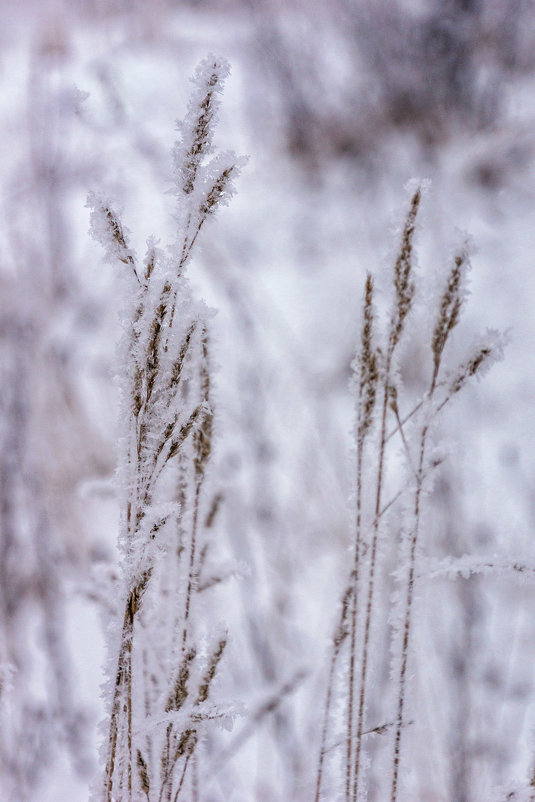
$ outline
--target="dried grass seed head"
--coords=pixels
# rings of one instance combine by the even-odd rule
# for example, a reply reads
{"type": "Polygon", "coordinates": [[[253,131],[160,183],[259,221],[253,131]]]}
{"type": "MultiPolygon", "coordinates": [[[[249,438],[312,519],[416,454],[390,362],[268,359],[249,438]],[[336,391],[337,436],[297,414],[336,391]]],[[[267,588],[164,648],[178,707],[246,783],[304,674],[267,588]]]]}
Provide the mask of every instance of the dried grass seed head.
{"type": "Polygon", "coordinates": [[[187,698],[189,693],[188,688],[188,684],[191,671],[191,665],[197,654],[196,649],[192,647],[183,656],[182,661],[179,667],[172,691],[169,697],[166,707],[166,712],[177,711],[182,707],[187,698]]]}
{"type": "Polygon", "coordinates": [[[118,261],[131,266],[137,279],[135,252],[129,248],[128,243],[129,230],[122,225],[119,214],[115,211],[113,201],[94,192],[89,192],[87,198],[86,207],[91,209],[90,218],[90,234],[104,249],[106,261],[111,263],[118,261]]]}
{"type": "Polygon", "coordinates": [[[422,195],[422,189],[419,185],[412,196],[409,210],[405,222],[402,234],[400,247],[394,269],[395,306],[392,318],[389,347],[391,352],[398,343],[402,334],[405,320],[411,309],[415,292],[415,285],[413,275],[413,241],[417,217],[422,195]]]}
{"type": "Polygon", "coordinates": [[[200,426],[196,430],[193,437],[194,449],[194,460],[195,470],[198,477],[202,476],[211,455],[212,447],[213,425],[214,416],[210,403],[211,388],[209,342],[207,328],[203,327],[200,346],[201,354],[199,371],[200,379],[200,389],[205,413],[200,426]]]}
{"type": "Polygon", "coordinates": [[[213,56],[209,56],[198,65],[192,80],[195,87],[191,95],[185,120],[176,123],[180,138],[173,150],[174,165],[177,191],[188,195],[193,192],[201,162],[212,150],[213,134],[219,106],[218,94],[222,92],[225,80],[231,70],[226,60],[213,56]]]}
{"type": "Polygon", "coordinates": [[[145,267],[144,276],[145,287],[147,287],[155,268],[163,259],[163,254],[160,248],[158,248],[159,240],[151,235],[147,240],[147,248],[144,263],[145,267]]]}
{"type": "Polygon", "coordinates": [[[208,188],[199,205],[199,215],[201,222],[215,212],[218,207],[228,204],[235,192],[233,181],[239,174],[248,161],[246,157],[237,157],[235,153],[230,151],[226,151],[217,155],[205,168],[204,183],[208,188]]]}
{"type": "Polygon", "coordinates": [[[479,340],[472,349],[472,355],[464,362],[459,367],[449,389],[449,397],[459,392],[470,379],[475,376],[480,377],[495,363],[503,359],[504,352],[504,348],[507,344],[509,339],[507,333],[504,335],[497,331],[488,329],[484,337],[479,340]]]}
{"type": "Polygon", "coordinates": [[[137,765],[139,777],[141,788],[144,793],[148,795],[150,791],[150,783],[147,763],[143,757],[141,752],[138,748],[137,753],[137,765]]]}
{"type": "Polygon", "coordinates": [[[371,425],[376,396],[378,377],[378,365],[377,354],[373,344],[374,317],[373,296],[374,287],[372,275],[368,273],[366,277],[360,352],[356,361],[358,377],[359,403],[360,407],[359,418],[359,437],[364,437],[371,425]]]}
{"type": "Polygon", "coordinates": [[[181,378],[186,358],[188,354],[193,336],[199,322],[197,317],[190,325],[182,342],[177,358],[173,363],[170,375],[169,389],[178,388],[181,378]]]}
{"type": "Polygon", "coordinates": [[[462,247],[455,256],[440,303],[437,321],[432,335],[431,346],[434,361],[435,377],[438,372],[443,351],[449,336],[459,321],[460,313],[464,298],[464,282],[469,263],[469,256],[468,241],[465,241],[462,247]]]}
{"type": "Polygon", "coordinates": [[[333,636],[333,644],[336,650],[340,650],[339,649],[349,633],[348,623],[351,603],[354,596],[354,586],[349,584],[345,591],[342,599],[340,619],[333,636]]]}
{"type": "Polygon", "coordinates": [[[199,687],[196,704],[200,704],[204,702],[208,699],[211,684],[216,674],[218,666],[223,656],[224,651],[227,644],[227,637],[223,637],[219,641],[210,658],[209,663],[199,687]]]}

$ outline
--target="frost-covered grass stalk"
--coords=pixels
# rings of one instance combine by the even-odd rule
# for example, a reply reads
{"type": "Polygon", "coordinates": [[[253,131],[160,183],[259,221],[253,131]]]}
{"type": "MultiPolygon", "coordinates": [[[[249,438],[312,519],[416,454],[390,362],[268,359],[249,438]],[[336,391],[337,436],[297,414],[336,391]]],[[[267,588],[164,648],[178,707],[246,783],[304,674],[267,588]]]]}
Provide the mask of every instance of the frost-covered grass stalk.
{"type": "Polygon", "coordinates": [[[210,56],[200,64],[193,79],[194,87],[185,120],[178,125],[180,137],[173,150],[175,188],[178,210],[178,238],[166,254],[152,237],[148,240],[145,261],[140,265],[128,243],[128,232],[108,200],[90,195],[92,234],[102,243],[108,259],[119,261],[129,268],[132,289],[127,300],[122,381],[124,431],[118,472],[123,503],[120,543],[122,566],[122,597],[110,638],[109,722],[105,753],[104,779],[99,798],[108,802],[129,802],[145,799],[149,802],[177,802],[187,794],[197,795],[191,769],[204,722],[224,714],[209,703],[210,689],[226,647],[226,633],[210,634],[210,643],[200,638],[195,612],[202,567],[209,544],[208,535],[219,499],[210,505],[207,482],[213,435],[212,370],[210,358],[209,309],[193,299],[185,270],[196,240],[207,219],[233,195],[232,181],[243,163],[230,152],[210,157],[219,98],[229,68],[224,61],[210,56]]]}
{"type": "Polygon", "coordinates": [[[381,333],[374,304],[374,282],[370,274],[366,277],[360,342],[354,365],[354,385],[356,400],[355,435],[355,517],[352,572],[342,594],[340,619],[333,639],[315,790],[315,802],[321,800],[326,755],[343,746],[344,757],[338,759],[338,779],[345,802],[355,802],[368,798],[367,781],[370,756],[366,754],[366,735],[381,735],[391,742],[391,757],[380,762],[382,797],[398,802],[403,736],[407,724],[407,687],[414,613],[417,566],[422,529],[422,510],[431,475],[440,461],[430,448],[430,438],[438,415],[470,379],[501,355],[502,341],[493,331],[477,342],[464,361],[453,369],[443,366],[447,343],[459,320],[464,298],[469,253],[465,242],[455,254],[440,295],[429,338],[429,384],[423,395],[416,400],[404,391],[398,353],[410,337],[418,282],[414,264],[414,234],[423,191],[419,185],[413,193],[401,235],[400,249],[393,268],[391,309],[381,333]],[[382,704],[383,721],[368,721],[377,676],[385,673],[378,660],[381,639],[390,630],[390,686],[386,690],[387,705],[382,704]],[[397,565],[394,598],[386,601],[377,581],[387,575],[393,554],[397,565]],[[345,713],[342,736],[332,711],[335,692],[342,696],[345,713]],[[393,485],[395,457],[401,446],[405,466],[397,486],[393,485]],[[398,508],[400,525],[393,528],[385,513],[398,508]],[[329,743],[329,732],[333,733],[334,745],[329,743]]]}

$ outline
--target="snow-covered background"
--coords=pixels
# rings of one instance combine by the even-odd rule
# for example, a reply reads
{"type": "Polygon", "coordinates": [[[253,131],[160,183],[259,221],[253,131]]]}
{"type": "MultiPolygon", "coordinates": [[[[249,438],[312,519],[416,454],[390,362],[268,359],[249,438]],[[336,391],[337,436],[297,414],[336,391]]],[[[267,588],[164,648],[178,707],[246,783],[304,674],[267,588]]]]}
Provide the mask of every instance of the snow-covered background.
{"type": "Polygon", "coordinates": [[[1,798],[16,802],[83,802],[97,776],[105,618],[114,586],[119,515],[115,492],[118,398],[116,383],[122,287],[118,266],[105,264],[99,247],[89,236],[88,192],[99,191],[116,197],[140,258],[151,233],[166,243],[174,239],[171,150],[190,90],[189,76],[206,53],[218,53],[231,63],[216,139],[218,147],[250,156],[231,203],[203,231],[188,273],[196,295],[219,311],[214,320],[218,443],[211,478],[223,498],[215,559],[240,574],[208,592],[207,627],[227,621],[231,642],[217,679],[218,698],[242,711],[232,730],[207,737],[200,800],[302,802],[313,799],[330,639],[347,573],[351,528],[353,402],[349,386],[366,271],[383,274],[394,259],[410,178],[430,179],[416,240],[423,298],[415,312],[414,333],[402,367],[407,388],[419,388],[425,371],[427,303],[464,231],[474,242],[469,299],[453,346],[458,350],[487,328],[510,332],[505,358],[462,395],[444,418],[439,436],[450,454],[434,485],[423,546],[428,572],[420,581],[413,689],[414,720],[407,738],[408,798],[432,802],[491,802],[530,782],[535,758],[535,540],[535,359],[535,136],[535,7],[531,0],[419,0],[398,2],[207,0],[5,1],[0,7],[0,109],[2,124],[0,219],[0,542],[1,798]],[[443,560],[462,558],[463,573],[444,570],[443,560]]]}

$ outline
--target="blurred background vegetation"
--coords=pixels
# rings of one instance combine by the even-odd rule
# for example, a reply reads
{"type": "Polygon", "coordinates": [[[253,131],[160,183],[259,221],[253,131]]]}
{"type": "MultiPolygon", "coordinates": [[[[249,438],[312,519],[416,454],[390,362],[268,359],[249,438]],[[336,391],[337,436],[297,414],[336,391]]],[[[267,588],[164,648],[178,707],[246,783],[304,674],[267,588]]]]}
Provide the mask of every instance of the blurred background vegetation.
{"type": "MultiPolygon", "coordinates": [[[[116,431],[115,349],[121,330],[116,273],[87,235],[86,192],[98,187],[120,199],[138,254],[153,230],[173,236],[173,217],[161,189],[169,189],[174,120],[183,115],[194,65],[211,50],[229,59],[233,71],[224,100],[218,144],[251,156],[232,204],[207,231],[189,275],[198,292],[220,311],[214,321],[217,344],[219,438],[213,479],[223,496],[218,560],[239,566],[243,576],[211,591],[219,615],[227,620],[234,640],[222,670],[222,697],[237,699],[248,711],[232,732],[210,736],[205,749],[223,768],[201,791],[201,800],[311,800],[329,644],[350,543],[351,439],[353,404],[348,387],[365,271],[382,271],[396,253],[393,227],[400,223],[408,178],[432,178],[417,243],[422,281],[432,290],[456,243],[455,227],[468,231],[476,244],[465,330],[512,329],[506,360],[463,399],[440,433],[453,454],[435,485],[424,551],[429,560],[467,555],[504,568],[454,579],[421,577],[415,691],[416,724],[410,733],[411,799],[456,802],[500,801],[530,782],[534,757],[534,487],[535,195],[535,6],[532,0],[190,0],[5,1],[0,8],[0,112],[2,116],[0,248],[0,667],[1,671],[0,784],[9,800],[84,800],[96,765],[102,637],[99,617],[113,592],[118,512],[113,489],[116,431]]],[[[420,308],[422,323],[404,357],[403,378],[409,389],[425,386],[425,309],[420,308]]]]}

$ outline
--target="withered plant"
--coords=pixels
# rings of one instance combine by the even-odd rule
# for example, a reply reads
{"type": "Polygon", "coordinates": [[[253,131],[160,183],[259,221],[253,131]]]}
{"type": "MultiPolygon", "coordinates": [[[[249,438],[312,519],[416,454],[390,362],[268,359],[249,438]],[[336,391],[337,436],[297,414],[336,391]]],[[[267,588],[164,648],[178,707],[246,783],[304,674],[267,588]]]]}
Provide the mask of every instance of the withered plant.
{"type": "Polygon", "coordinates": [[[400,797],[400,773],[404,767],[403,739],[411,720],[409,709],[409,682],[418,563],[425,534],[423,507],[434,472],[442,459],[432,447],[431,438],[440,413],[466,384],[501,354],[502,341],[493,331],[476,343],[463,362],[452,368],[444,364],[448,342],[458,323],[464,301],[469,252],[465,241],[454,255],[439,298],[429,337],[429,378],[426,391],[416,399],[403,387],[400,353],[409,337],[419,278],[414,268],[414,234],[423,191],[419,185],[412,195],[392,276],[391,307],[381,331],[374,299],[374,281],[370,273],[366,276],[360,342],[354,363],[355,417],[355,508],[352,569],[342,595],[339,620],[333,637],[315,787],[315,802],[325,797],[327,759],[336,766],[328,785],[347,802],[368,799],[369,777],[375,776],[375,797],[396,802],[400,797]],[[341,699],[343,722],[334,713],[334,699],[341,699]],[[377,699],[378,677],[389,677],[387,682],[377,699]],[[380,736],[372,752],[367,748],[371,736],[380,736]],[[387,633],[390,657],[383,644],[387,633]]]}
{"type": "Polygon", "coordinates": [[[197,799],[197,772],[190,770],[198,757],[198,744],[206,721],[224,717],[229,711],[213,703],[209,695],[228,639],[223,630],[202,637],[196,614],[196,600],[203,581],[201,574],[219,498],[210,488],[209,467],[213,439],[212,370],[210,355],[209,309],[193,299],[185,271],[194,245],[205,222],[233,194],[232,181],[243,163],[231,153],[220,153],[209,160],[219,99],[229,67],[220,59],[209,57],[200,64],[193,79],[194,88],[185,120],[178,125],[180,137],[173,150],[175,188],[178,204],[178,237],[165,254],[150,237],[145,260],[140,265],[129,243],[129,234],[110,201],[90,195],[92,232],[105,248],[107,258],[125,264],[131,277],[131,295],[127,298],[122,373],[122,439],[118,474],[123,507],[120,540],[122,583],[116,619],[111,626],[108,701],[109,727],[104,751],[105,771],[99,798],[108,802],[177,802],[190,793],[197,799]]]}

